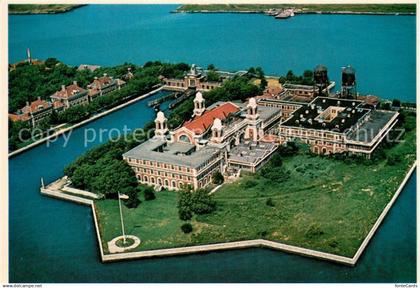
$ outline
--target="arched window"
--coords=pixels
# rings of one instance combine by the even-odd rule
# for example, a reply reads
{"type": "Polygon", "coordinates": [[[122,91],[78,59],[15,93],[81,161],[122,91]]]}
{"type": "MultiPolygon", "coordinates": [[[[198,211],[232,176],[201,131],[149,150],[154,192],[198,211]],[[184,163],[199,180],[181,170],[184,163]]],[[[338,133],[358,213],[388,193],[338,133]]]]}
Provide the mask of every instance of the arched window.
{"type": "Polygon", "coordinates": [[[164,185],[165,187],[169,187],[169,182],[166,178],[164,181],[164,185]]]}
{"type": "Polygon", "coordinates": [[[155,184],[155,178],[154,177],[150,177],[150,180],[152,184],[155,184]]]}
{"type": "Polygon", "coordinates": [[[325,147],[323,148],[322,149],[322,154],[326,154],[327,150],[325,147]]]}
{"type": "Polygon", "coordinates": [[[180,181],[178,184],[178,188],[182,188],[183,184],[184,183],[180,181]]]}
{"type": "Polygon", "coordinates": [[[189,137],[185,135],[181,135],[180,137],[179,135],[179,141],[186,142],[186,143],[190,143],[190,141],[189,137]]]}
{"type": "Polygon", "coordinates": [[[147,182],[148,182],[148,177],[146,176],[144,176],[144,181],[147,182]]]}
{"type": "Polygon", "coordinates": [[[176,188],[176,183],[173,179],[171,187],[172,186],[174,188],[176,188]]]}
{"type": "Polygon", "coordinates": [[[142,181],[142,179],[141,175],[137,175],[137,179],[140,181],[142,181]]]}

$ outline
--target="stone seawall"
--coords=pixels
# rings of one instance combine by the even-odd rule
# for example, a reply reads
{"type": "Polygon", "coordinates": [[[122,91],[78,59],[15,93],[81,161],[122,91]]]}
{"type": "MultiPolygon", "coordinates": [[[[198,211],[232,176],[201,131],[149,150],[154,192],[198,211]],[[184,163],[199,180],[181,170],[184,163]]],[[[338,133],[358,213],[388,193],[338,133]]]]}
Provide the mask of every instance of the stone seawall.
{"type": "Polygon", "coordinates": [[[41,194],[90,206],[92,210],[94,223],[102,262],[111,262],[144,258],[173,256],[196,253],[203,253],[235,249],[243,249],[260,247],[272,249],[318,259],[325,260],[350,266],[354,266],[360,258],[370,241],[401,192],[416,168],[416,161],[409,170],[392,198],[388,203],[365,238],[355,255],[352,258],[314,250],[262,239],[240,241],[203,245],[143,251],[108,254],[104,254],[103,243],[100,233],[99,225],[96,213],[94,201],[42,188],[41,189],[41,194]]]}

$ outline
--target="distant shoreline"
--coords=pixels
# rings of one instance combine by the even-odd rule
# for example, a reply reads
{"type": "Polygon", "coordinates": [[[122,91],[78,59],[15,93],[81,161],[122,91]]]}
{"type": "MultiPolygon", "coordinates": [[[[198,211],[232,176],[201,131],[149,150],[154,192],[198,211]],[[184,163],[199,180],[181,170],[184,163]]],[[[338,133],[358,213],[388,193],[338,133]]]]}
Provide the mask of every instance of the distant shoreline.
{"type": "Polygon", "coordinates": [[[411,4],[345,4],[226,4],[216,4],[200,5],[186,4],[181,6],[170,12],[175,13],[234,13],[257,14],[270,14],[271,10],[278,11],[292,9],[295,14],[333,14],[346,15],[350,14],[359,15],[416,15],[416,6],[411,4]]]}
{"type": "Polygon", "coordinates": [[[51,14],[59,14],[69,12],[73,10],[87,5],[88,4],[67,5],[63,4],[63,5],[29,5],[12,4],[14,5],[9,5],[9,9],[8,14],[11,15],[28,15],[51,14]]]}
{"type": "MultiPolygon", "coordinates": [[[[348,15],[365,15],[390,16],[394,15],[401,16],[414,16],[417,14],[414,12],[364,12],[342,11],[299,11],[294,14],[325,14],[348,15]]],[[[255,11],[249,10],[251,11],[245,11],[247,10],[242,11],[220,10],[193,10],[187,11],[179,10],[175,10],[170,13],[191,13],[216,14],[227,13],[234,14],[264,14],[264,12],[255,10],[255,11]]]]}

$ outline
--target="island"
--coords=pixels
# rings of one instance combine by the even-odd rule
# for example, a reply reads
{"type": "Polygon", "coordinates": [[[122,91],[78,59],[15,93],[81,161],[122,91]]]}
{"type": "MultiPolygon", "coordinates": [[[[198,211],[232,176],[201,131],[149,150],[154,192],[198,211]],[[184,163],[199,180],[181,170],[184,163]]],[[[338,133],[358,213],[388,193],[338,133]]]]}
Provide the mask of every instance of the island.
{"type": "Polygon", "coordinates": [[[268,77],[260,67],[234,72],[219,71],[213,64],[206,69],[185,63],[171,64],[156,61],[133,67],[133,76],[128,83],[159,82],[158,94],[167,91],[148,103],[157,112],[155,118],[138,131],[90,150],[64,169],[65,176],[48,184],[41,179],[41,194],[91,206],[101,258],[104,262],[130,259],[253,247],[266,247],[354,266],[415,169],[416,153],[416,104],[401,103],[397,98],[391,102],[372,95],[362,95],[357,91],[355,68],[348,66],[342,69],[340,90],[333,92],[336,83],[329,78],[327,67],[320,65],[298,77],[291,70],[284,76],[268,77]],[[160,104],[171,100],[169,112],[160,111],[160,104]]]}
{"type": "Polygon", "coordinates": [[[184,4],[172,12],[181,13],[225,13],[265,13],[269,15],[276,11],[293,10],[294,14],[363,14],[386,15],[394,14],[405,15],[415,15],[416,11],[416,7],[415,4],[202,4],[184,4]]]}
{"type": "Polygon", "coordinates": [[[10,14],[22,15],[27,14],[52,14],[63,13],[68,12],[80,7],[84,6],[86,5],[66,4],[10,4],[8,12],[10,14]]]}

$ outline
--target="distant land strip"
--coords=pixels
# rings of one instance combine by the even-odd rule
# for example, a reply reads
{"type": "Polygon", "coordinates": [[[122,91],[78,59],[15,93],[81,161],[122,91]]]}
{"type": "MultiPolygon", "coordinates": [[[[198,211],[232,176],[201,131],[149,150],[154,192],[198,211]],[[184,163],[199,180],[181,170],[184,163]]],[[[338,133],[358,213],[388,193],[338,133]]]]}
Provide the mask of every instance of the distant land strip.
{"type": "Polygon", "coordinates": [[[43,4],[45,5],[39,4],[10,4],[8,13],[16,15],[39,14],[55,14],[68,12],[72,10],[87,5],[85,4],[74,5],[66,4],[43,4]]]}
{"type": "Polygon", "coordinates": [[[355,14],[378,15],[392,15],[396,14],[403,15],[416,15],[416,4],[210,4],[206,5],[194,4],[185,4],[187,5],[182,5],[172,12],[177,13],[263,13],[271,9],[289,9],[293,8],[295,14],[355,14]]]}

